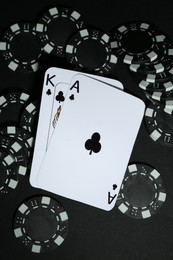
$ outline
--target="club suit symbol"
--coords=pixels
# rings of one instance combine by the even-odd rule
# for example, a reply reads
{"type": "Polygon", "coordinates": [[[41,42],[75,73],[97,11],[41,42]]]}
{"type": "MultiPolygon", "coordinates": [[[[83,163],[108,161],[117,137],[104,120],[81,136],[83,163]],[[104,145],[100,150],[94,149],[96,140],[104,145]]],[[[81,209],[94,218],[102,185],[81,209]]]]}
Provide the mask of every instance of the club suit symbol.
{"type": "Polygon", "coordinates": [[[89,154],[90,154],[91,156],[92,152],[97,153],[101,150],[101,143],[99,142],[101,137],[100,138],[100,134],[96,132],[91,136],[91,139],[88,139],[85,143],[85,148],[88,150],[90,150],[89,154]]]}
{"type": "Polygon", "coordinates": [[[60,92],[56,95],[56,100],[60,102],[59,103],[64,101],[65,99],[65,98],[62,91],[58,91],[60,92]]]}
{"type": "Polygon", "coordinates": [[[46,92],[46,93],[48,96],[52,94],[50,89],[49,88],[46,92]]]}

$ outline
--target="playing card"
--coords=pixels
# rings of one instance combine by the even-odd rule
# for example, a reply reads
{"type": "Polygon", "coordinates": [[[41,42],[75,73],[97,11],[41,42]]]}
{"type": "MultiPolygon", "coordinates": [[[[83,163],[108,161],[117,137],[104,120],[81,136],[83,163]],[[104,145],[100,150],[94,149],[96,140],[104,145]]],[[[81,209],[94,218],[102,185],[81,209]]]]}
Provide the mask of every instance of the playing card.
{"type": "Polygon", "coordinates": [[[144,104],[140,99],[111,87],[106,86],[103,82],[93,81],[91,78],[78,75],[73,78],[60,115],[57,126],[55,129],[46,153],[37,178],[38,187],[71,199],[106,210],[110,210],[114,207],[116,200],[132,150],[144,112],[144,104]]]}
{"type": "MultiPolygon", "coordinates": [[[[54,129],[51,124],[53,112],[53,106],[57,91],[59,86],[58,83],[63,83],[70,84],[71,80],[74,75],[79,74],[79,72],[75,71],[52,67],[46,71],[44,79],[42,94],[39,114],[37,130],[34,150],[31,168],[30,177],[30,182],[33,187],[38,187],[36,180],[37,175],[39,170],[45,153],[51,136],[54,129]]],[[[81,74],[86,76],[91,77],[96,80],[105,81],[109,85],[119,89],[123,89],[123,85],[118,81],[113,79],[105,78],[101,76],[97,76],[90,74],[83,73],[81,74]]],[[[65,96],[65,89],[64,94],[65,96]]]]}

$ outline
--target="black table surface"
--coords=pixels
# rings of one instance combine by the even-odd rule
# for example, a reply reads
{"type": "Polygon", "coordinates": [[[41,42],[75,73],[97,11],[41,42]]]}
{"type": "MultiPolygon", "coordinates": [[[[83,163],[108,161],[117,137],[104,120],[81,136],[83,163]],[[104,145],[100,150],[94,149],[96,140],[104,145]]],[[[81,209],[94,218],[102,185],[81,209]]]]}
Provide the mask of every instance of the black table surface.
{"type": "MultiPolygon", "coordinates": [[[[122,260],[126,259],[147,260],[166,260],[173,259],[173,159],[173,148],[160,145],[150,139],[143,121],[133,149],[130,162],[141,162],[149,164],[156,168],[161,174],[166,186],[167,194],[166,201],[157,214],[149,218],[141,220],[134,219],[123,214],[116,208],[108,212],[77,202],[51,194],[42,190],[31,187],[28,176],[22,179],[16,190],[9,197],[4,200],[0,201],[0,259],[3,260],[7,259],[11,260],[26,259],[24,260],[46,259],[53,260],[58,259],[93,260],[101,260],[105,259],[114,260],[122,260]],[[19,243],[13,234],[12,221],[14,213],[19,204],[29,197],[42,194],[50,195],[62,203],[69,215],[69,229],[68,234],[63,244],[55,250],[47,253],[37,254],[32,253],[19,243]]],[[[89,0],[85,1],[77,0],[72,1],[68,0],[61,1],[45,0],[29,1],[13,0],[8,0],[1,3],[0,14],[0,34],[7,27],[13,23],[21,21],[36,21],[41,11],[50,6],[55,4],[70,7],[79,11],[82,15],[87,25],[97,27],[109,34],[112,29],[118,25],[130,21],[147,21],[154,24],[173,41],[173,2],[170,0],[161,1],[151,0],[108,1],[102,0],[89,0]]],[[[64,68],[68,68],[65,59],[51,58],[48,63],[44,64],[42,69],[35,73],[19,73],[11,71],[6,65],[2,58],[0,58],[0,91],[10,88],[14,89],[19,88],[30,93],[34,99],[40,99],[45,68],[51,66],[58,66],[64,68]]],[[[123,84],[126,91],[140,98],[145,102],[148,102],[143,92],[139,89],[136,82],[129,73],[127,66],[120,62],[117,65],[111,77],[120,80],[123,84]]],[[[127,135],[128,129],[131,126],[127,126],[127,135]]]]}

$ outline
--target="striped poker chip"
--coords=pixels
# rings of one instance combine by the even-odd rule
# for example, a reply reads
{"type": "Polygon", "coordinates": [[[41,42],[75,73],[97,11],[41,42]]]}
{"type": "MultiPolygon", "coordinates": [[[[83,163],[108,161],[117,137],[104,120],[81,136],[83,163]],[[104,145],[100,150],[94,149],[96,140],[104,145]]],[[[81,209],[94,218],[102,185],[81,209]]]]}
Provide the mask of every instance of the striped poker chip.
{"type": "Polygon", "coordinates": [[[109,73],[114,65],[117,63],[117,58],[112,52],[109,41],[110,37],[105,33],[99,30],[89,28],[91,29],[83,29],[79,31],[71,37],[70,38],[67,43],[65,53],[66,51],[66,59],[68,63],[82,68],[96,72],[103,73],[109,73]]]}
{"type": "Polygon", "coordinates": [[[144,219],[149,218],[159,211],[166,199],[166,191],[164,183],[159,172],[151,166],[141,163],[133,164],[128,165],[122,185],[119,194],[117,198],[116,205],[121,212],[133,218],[138,219],[144,219]]]}
{"type": "Polygon", "coordinates": [[[166,107],[168,104],[167,105],[168,101],[171,106],[171,102],[173,107],[173,90],[169,90],[171,91],[145,91],[145,93],[148,99],[156,103],[165,105],[166,107]]]}
{"type": "Polygon", "coordinates": [[[34,72],[38,70],[39,68],[39,59],[42,53],[42,50],[41,45],[37,37],[35,30],[35,24],[26,22],[22,22],[13,24],[8,28],[7,28],[3,34],[0,39],[0,52],[8,66],[8,68],[14,71],[23,72],[34,72]]]}
{"type": "Polygon", "coordinates": [[[1,135],[5,135],[11,137],[17,141],[19,142],[19,143],[23,148],[28,158],[30,157],[30,152],[33,146],[34,139],[28,131],[23,128],[22,128],[12,125],[8,126],[0,126],[0,133],[1,135]]]}
{"type": "Polygon", "coordinates": [[[37,118],[37,102],[35,101],[30,103],[29,103],[24,109],[21,116],[20,121],[20,126],[31,133],[33,132],[36,124],[37,118]]]}
{"type": "Polygon", "coordinates": [[[164,71],[159,73],[150,73],[146,74],[139,72],[135,72],[131,71],[131,73],[134,77],[135,76],[140,79],[150,83],[162,82],[166,82],[171,81],[173,80],[173,63],[170,64],[170,65],[166,67],[164,71]],[[137,75],[134,75],[135,74],[137,75]]]}
{"type": "Polygon", "coordinates": [[[155,92],[159,91],[163,91],[168,92],[172,90],[173,90],[173,80],[169,80],[165,82],[157,82],[151,83],[144,80],[141,80],[138,85],[141,89],[148,91],[155,91],[155,92]]]}
{"type": "Polygon", "coordinates": [[[66,237],[68,230],[68,217],[67,213],[61,204],[57,201],[47,196],[35,196],[37,197],[30,198],[22,203],[18,208],[15,213],[13,223],[14,234],[18,241],[29,250],[33,253],[40,253],[47,252],[51,251],[55,249],[63,243],[66,237]]]}
{"type": "Polygon", "coordinates": [[[8,92],[2,95],[0,95],[0,111],[1,113],[3,109],[7,106],[11,104],[18,103],[23,104],[29,99],[30,95],[26,93],[22,92],[8,92]]]}
{"type": "Polygon", "coordinates": [[[25,152],[23,148],[20,144],[20,143],[13,139],[13,138],[6,136],[0,135],[0,147],[4,150],[11,154],[15,161],[17,165],[18,169],[18,178],[19,180],[25,176],[27,171],[27,160],[25,152]]]}
{"type": "Polygon", "coordinates": [[[122,59],[124,63],[129,64],[136,64],[147,62],[151,62],[157,59],[159,55],[163,54],[163,48],[165,41],[166,35],[161,35],[158,31],[155,26],[145,22],[140,22],[132,21],[121,25],[113,29],[111,38],[110,42],[112,50],[122,59]]]}
{"type": "Polygon", "coordinates": [[[173,146],[173,102],[172,100],[171,100],[166,101],[166,105],[159,104],[150,102],[145,111],[145,124],[148,132],[152,140],[166,146],[173,146]]]}
{"type": "Polygon", "coordinates": [[[65,55],[65,49],[66,43],[70,35],[71,35],[84,26],[84,22],[83,22],[81,14],[75,10],[71,9],[72,8],[53,6],[55,7],[53,7],[49,9],[41,16],[36,25],[36,31],[39,38],[44,51],[49,54],[52,54],[59,57],[64,57],[65,55]]]}
{"type": "Polygon", "coordinates": [[[4,198],[17,187],[18,183],[18,169],[17,164],[16,164],[14,159],[10,154],[5,151],[1,149],[0,150],[0,198],[4,198]]]}
{"type": "Polygon", "coordinates": [[[166,42],[163,47],[164,51],[163,55],[162,55],[155,60],[151,62],[147,63],[135,64],[131,64],[129,67],[130,70],[139,73],[147,74],[149,73],[153,73],[155,74],[163,72],[169,66],[173,63],[173,49],[172,42],[168,42],[168,44],[166,39],[166,42]]]}

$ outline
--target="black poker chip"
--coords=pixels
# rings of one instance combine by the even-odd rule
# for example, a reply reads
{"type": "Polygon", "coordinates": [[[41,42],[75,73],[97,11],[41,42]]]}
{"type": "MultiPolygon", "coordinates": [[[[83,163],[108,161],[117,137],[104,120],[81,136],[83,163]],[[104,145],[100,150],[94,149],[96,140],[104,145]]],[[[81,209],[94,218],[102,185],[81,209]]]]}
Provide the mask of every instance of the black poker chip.
{"type": "Polygon", "coordinates": [[[7,121],[7,120],[12,121],[13,121],[15,118],[17,122],[19,119],[19,115],[21,108],[27,101],[30,97],[30,96],[28,93],[19,91],[8,91],[5,93],[0,94],[0,122],[3,123],[7,121]],[[7,119],[6,112],[7,112],[7,110],[9,115],[7,119]],[[15,114],[14,111],[14,104],[15,106],[15,114]]]}
{"type": "Polygon", "coordinates": [[[1,95],[0,96],[0,112],[1,112],[3,108],[10,104],[17,103],[23,104],[29,99],[30,95],[24,92],[6,92],[5,94],[1,95]]]}
{"type": "Polygon", "coordinates": [[[167,67],[166,67],[164,71],[159,73],[150,73],[146,74],[139,72],[134,72],[130,70],[130,73],[136,77],[137,77],[142,80],[144,80],[150,83],[161,82],[165,82],[173,80],[173,63],[172,63],[167,67]]]}
{"type": "Polygon", "coordinates": [[[71,9],[72,8],[54,6],[46,11],[40,18],[37,24],[36,23],[36,28],[37,34],[41,41],[41,44],[43,48],[46,53],[56,55],[54,56],[64,57],[65,55],[65,49],[66,43],[70,35],[71,35],[82,28],[83,28],[84,24],[80,13],[75,10],[71,9]]]}
{"type": "Polygon", "coordinates": [[[70,38],[67,44],[65,52],[66,52],[66,59],[70,64],[75,65],[82,68],[96,72],[103,73],[109,73],[114,65],[117,63],[117,58],[112,52],[109,41],[110,37],[105,33],[99,30],[89,28],[91,29],[83,29],[79,31],[71,37],[70,38]]]}
{"type": "Polygon", "coordinates": [[[114,52],[122,59],[124,63],[129,64],[141,63],[154,61],[158,56],[158,54],[163,53],[163,47],[165,36],[161,34],[158,31],[155,26],[145,22],[132,21],[121,25],[113,30],[111,38],[111,47],[114,52]]]}
{"type": "Polygon", "coordinates": [[[18,178],[19,180],[25,176],[27,171],[27,160],[25,152],[23,148],[20,143],[13,139],[13,138],[6,136],[0,135],[0,147],[5,150],[12,155],[17,165],[18,169],[18,178]]]}
{"type": "Polygon", "coordinates": [[[172,107],[173,105],[173,89],[169,91],[167,91],[167,92],[163,90],[164,91],[145,91],[145,93],[148,99],[154,102],[155,103],[161,104],[160,103],[164,105],[168,102],[166,101],[168,101],[170,105],[172,100],[172,107]]]}
{"type": "Polygon", "coordinates": [[[161,92],[163,91],[168,92],[172,90],[173,90],[173,80],[168,80],[164,82],[157,82],[151,83],[144,80],[140,80],[138,86],[142,89],[148,91],[146,92],[150,91],[161,92]]]}
{"type": "Polygon", "coordinates": [[[30,152],[33,146],[34,139],[29,132],[22,128],[13,125],[10,125],[6,126],[0,126],[0,133],[1,135],[5,135],[11,137],[17,141],[19,142],[19,143],[23,148],[28,158],[30,157],[30,152]]]}
{"type": "Polygon", "coordinates": [[[20,126],[30,132],[33,133],[34,129],[35,131],[35,126],[37,118],[37,103],[35,100],[34,102],[30,102],[24,109],[21,115],[20,122],[20,126]]]}
{"type": "Polygon", "coordinates": [[[1,149],[0,150],[0,199],[3,198],[4,198],[17,187],[18,183],[18,170],[17,166],[13,157],[5,151],[1,149]]]}
{"type": "Polygon", "coordinates": [[[35,24],[28,22],[18,22],[20,23],[15,23],[8,27],[0,39],[0,51],[9,68],[14,71],[25,72],[34,72],[38,70],[39,68],[39,60],[41,56],[42,52],[41,44],[40,43],[37,37],[35,30],[35,24]]]}
{"type": "Polygon", "coordinates": [[[21,244],[34,253],[40,253],[47,252],[51,251],[55,249],[63,243],[66,237],[68,230],[68,217],[67,213],[61,204],[57,201],[47,196],[37,196],[27,200],[19,206],[15,214],[13,223],[14,233],[15,237],[21,242],[21,244]]]}
{"type": "Polygon", "coordinates": [[[135,72],[147,74],[152,73],[156,74],[159,73],[163,72],[168,67],[173,63],[173,47],[171,46],[165,46],[163,55],[152,62],[147,63],[135,64],[131,64],[129,67],[129,69],[135,72]]]}
{"type": "Polygon", "coordinates": [[[133,164],[128,165],[125,175],[116,203],[116,205],[121,212],[133,218],[138,219],[145,219],[153,216],[157,212],[158,212],[166,199],[166,191],[164,183],[159,172],[151,166],[141,163],[133,164]]]}
{"type": "Polygon", "coordinates": [[[145,111],[145,121],[146,127],[151,138],[154,141],[167,146],[173,146],[173,101],[171,100],[167,100],[165,105],[150,102],[145,111]]]}

